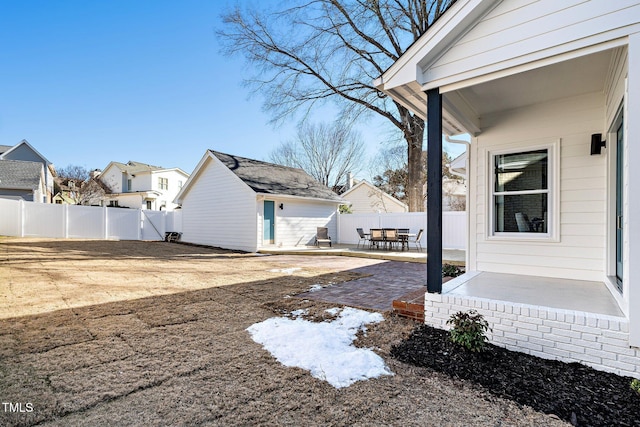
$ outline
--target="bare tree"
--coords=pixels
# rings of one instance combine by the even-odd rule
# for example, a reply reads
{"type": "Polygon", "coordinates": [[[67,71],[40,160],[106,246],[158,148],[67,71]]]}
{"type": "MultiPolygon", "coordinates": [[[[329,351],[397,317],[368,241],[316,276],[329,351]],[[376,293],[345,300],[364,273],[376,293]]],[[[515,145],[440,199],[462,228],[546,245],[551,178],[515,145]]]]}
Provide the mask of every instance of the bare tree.
{"type": "Polygon", "coordinates": [[[269,155],[272,162],[288,166],[301,168],[321,183],[337,192],[341,186],[345,183],[348,172],[356,173],[363,167],[360,163],[364,152],[364,145],[360,135],[343,122],[336,122],[332,124],[321,123],[315,124],[303,122],[298,128],[295,140],[284,142],[269,155]]]}
{"type": "Polygon", "coordinates": [[[82,166],[76,165],[68,165],[55,171],[57,175],[55,184],[56,188],[56,192],[62,193],[75,204],[80,205],[95,205],[99,204],[104,194],[111,192],[101,181],[92,176],[91,172],[82,166]]]}
{"type": "Polygon", "coordinates": [[[293,0],[290,7],[283,10],[273,11],[237,8],[223,16],[224,30],[219,32],[227,54],[242,54],[251,63],[254,74],[246,82],[265,95],[265,107],[274,114],[274,120],[278,121],[302,109],[306,116],[316,103],[332,99],[342,107],[342,116],[354,119],[364,113],[376,114],[387,120],[401,132],[407,144],[408,162],[408,179],[407,192],[410,211],[423,211],[422,168],[421,162],[425,121],[372,86],[374,79],[378,77],[406,51],[455,0],[293,0]]]}
{"type": "MultiPolygon", "coordinates": [[[[373,184],[381,190],[403,202],[407,203],[409,194],[408,189],[409,185],[409,167],[406,155],[403,151],[401,145],[380,150],[376,157],[372,163],[371,167],[373,178],[373,184]]],[[[420,166],[422,168],[421,181],[421,188],[424,188],[426,183],[426,162],[428,155],[428,151],[423,151],[420,166]]],[[[456,178],[448,168],[443,168],[443,178],[451,180],[456,178]]],[[[445,151],[441,152],[443,164],[448,164],[452,160],[449,154],[445,151]]],[[[423,205],[426,198],[426,189],[420,191],[422,195],[421,202],[423,205]]],[[[443,187],[443,190],[448,197],[449,195],[443,187]]]]}

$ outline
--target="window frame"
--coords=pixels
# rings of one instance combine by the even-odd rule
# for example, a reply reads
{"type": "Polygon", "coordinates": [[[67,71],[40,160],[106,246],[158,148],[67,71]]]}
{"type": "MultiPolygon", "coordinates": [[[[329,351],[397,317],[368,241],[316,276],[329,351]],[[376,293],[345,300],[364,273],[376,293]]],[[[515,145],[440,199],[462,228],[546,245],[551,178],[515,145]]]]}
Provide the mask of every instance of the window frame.
{"type": "Polygon", "coordinates": [[[496,150],[487,150],[487,216],[488,220],[486,230],[487,240],[531,241],[559,242],[559,220],[560,214],[559,209],[560,179],[560,157],[560,139],[544,143],[521,145],[523,144],[514,145],[496,150]],[[495,192],[495,186],[496,182],[495,169],[496,156],[508,154],[525,153],[539,150],[547,150],[547,190],[529,190],[506,192],[495,192]],[[502,195],[526,195],[529,194],[547,194],[547,233],[533,232],[500,232],[495,230],[495,197],[502,195]]]}
{"type": "Polygon", "coordinates": [[[159,190],[168,190],[169,179],[165,177],[158,177],[158,184],[159,190]]]}

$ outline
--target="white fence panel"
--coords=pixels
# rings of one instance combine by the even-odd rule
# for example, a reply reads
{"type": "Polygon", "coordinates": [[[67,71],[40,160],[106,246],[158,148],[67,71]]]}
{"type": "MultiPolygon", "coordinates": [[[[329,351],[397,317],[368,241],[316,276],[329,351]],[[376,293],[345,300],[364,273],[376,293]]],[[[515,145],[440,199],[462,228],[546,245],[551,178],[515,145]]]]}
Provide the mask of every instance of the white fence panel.
{"type": "MultiPolygon", "coordinates": [[[[339,215],[339,230],[338,243],[349,244],[356,244],[360,238],[355,228],[362,228],[366,233],[372,228],[409,228],[411,233],[417,234],[421,228],[425,231],[421,240],[422,247],[426,247],[426,234],[427,216],[425,212],[417,213],[378,213],[344,214],[339,215]]],[[[466,249],[466,212],[443,212],[443,248],[450,249],[466,249]]]]}
{"type": "Polygon", "coordinates": [[[0,235],[11,236],[21,236],[22,232],[22,212],[21,201],[5,199],[0,198],[0,235]]]}
{"type": "Polygon", "coordinates": [[[65,210],[61,206],[53,204],[35,203],[31,203],[23,202],[24,211],[23,214],[24,221],[23,228],[25,237],[39,237],[64,238],[66,231],[66,215],[65,210]]]}
{"type": "Polygon", "coordinates": [[[106,208],[86,206],[63,205],[67,212],[67,237],[73,238],[96,239],[104,239],[106,230],[105,225],[106,208]]]}
{"type": "Polygon", "coordinates": [[[109,239],[130,240],[140,240],[141,236],[141,217],[140,210],[136,209],[112,208],[106,208],[107,212],[107,235],[109,239]]]}
{"type": "Polygon", "coordinates": [[[467,245],[467,216],[466,212],[454,211],[443,212],[442,225],[443,248],[450,249],[466,249],[467,245]]]}
{"type": "Polygon", "coordinates": [[[156,211],[142,210],[142,240],[164,240],[166,227],[166,211],[156,211]]]}
{"type": "Polygon", "coordinates": [[[167,212],[166,223],[166,232],[182,232],[182,209],[167,212]]]}

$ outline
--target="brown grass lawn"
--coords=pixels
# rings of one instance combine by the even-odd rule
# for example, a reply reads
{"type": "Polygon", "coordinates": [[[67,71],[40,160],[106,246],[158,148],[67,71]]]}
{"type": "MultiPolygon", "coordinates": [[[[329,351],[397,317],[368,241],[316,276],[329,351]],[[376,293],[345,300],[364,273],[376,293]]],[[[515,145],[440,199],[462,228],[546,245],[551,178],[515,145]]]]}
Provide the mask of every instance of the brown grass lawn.
{"type": "Polygon", "coordinates": [[[389,356],[391,345],[405,338],[414,326],[410,321],[388,315],[383,323],[372,325],[356,344],[376,349],[396,375],[360,382],[338,390],[300,369],[284,367],[250,338],[245,329],[254,323],[300,308],[310,308],[310,315],[321,319],[329,305],[290,297],[317,284],[341,283],[363,275],[349,270],[378,261],[339,257],[274,256],[262,257],[207,248],[157,242],[128,242],[0,238],[0,425],[89,426],[218,425],[348,425],[519,426],[566,425],[553,416],[542,414],[507,400],[496,398],[475,386],[432,371],[403,364],[389,356]],[[302,267],[292,275],[273,271],[291,267],[302,267]]]}

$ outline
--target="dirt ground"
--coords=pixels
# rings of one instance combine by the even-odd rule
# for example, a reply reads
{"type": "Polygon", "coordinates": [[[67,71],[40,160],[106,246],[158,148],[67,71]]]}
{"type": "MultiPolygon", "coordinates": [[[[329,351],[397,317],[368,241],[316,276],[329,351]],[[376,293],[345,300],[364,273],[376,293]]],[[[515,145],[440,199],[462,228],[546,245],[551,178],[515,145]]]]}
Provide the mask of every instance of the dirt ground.
{"type": "Polygon", "coordinates": [[[374,349],[396,375],[354,383],[351,387],[336,389],[301,369],[284,367],[252,340],[245,329],[254,323],[304,307],[320,319],[331,305],[294,298],[315,285],[335,285],[363,275],[349,270],[381,262],[347,257],[260,256],[168,243],[24,239],[0,238],[0,426],[40,425],[45,426],[92,425],[160,426],[165,425],[311,425],[540,426],[566,425],[560,419],[494,396],[472,384],[430,370],[402,363],[389,356],[391,347],[407,337],[414,326],[413,322],[386,314],[384,323],[369,326],[366,334],[356,344],[374,349]]]}

